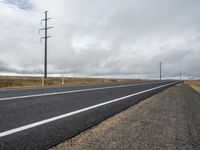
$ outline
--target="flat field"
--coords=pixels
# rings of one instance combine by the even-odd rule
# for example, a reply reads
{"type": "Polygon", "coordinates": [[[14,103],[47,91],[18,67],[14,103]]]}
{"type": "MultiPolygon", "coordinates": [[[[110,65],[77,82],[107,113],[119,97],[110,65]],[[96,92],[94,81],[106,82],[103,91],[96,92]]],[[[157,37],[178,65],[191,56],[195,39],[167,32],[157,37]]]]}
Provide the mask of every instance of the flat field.
{"type": "MultiPolygon", "coordinates": [[[[42,77],[28,77],[10,76],[0,76],[0,88],[17,87],[29,87],[38,86],[42,86],[42,77]]],[[[103,83],[123,83],[132,82],[136,83],[144,81],[145,80],[133,79],[118,79],[100,78],[71,78],[65,77],[64,80],[64,84],[67,85],[77,85],[84,84],[103,83]]],[[[62,83],[62,78],[60,77],[50,77],[44,80],[44,85],[47,86],[60,86],[62,83]]]]}

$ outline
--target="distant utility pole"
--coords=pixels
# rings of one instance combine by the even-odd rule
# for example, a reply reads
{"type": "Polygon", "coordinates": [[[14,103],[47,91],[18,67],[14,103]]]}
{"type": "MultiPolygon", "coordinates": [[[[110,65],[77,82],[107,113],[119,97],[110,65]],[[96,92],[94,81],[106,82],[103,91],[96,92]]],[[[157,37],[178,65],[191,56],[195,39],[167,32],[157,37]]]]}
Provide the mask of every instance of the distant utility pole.
{"type": "Polygon", "coordinates": [[[180,71],[180,80],[182,80],[182,71],[180,71]]]}
{"type": "Polygon", "coordinates": [[[44,61],[44,78],[47,78],[47,39],[51,37],[52,36],[48,36],[48,29],[54,28],[52,27],[48,27],[48,20],[52,19],[50,18],[48,18],[48,11],[45,11],[44,14],[45,14],[45,18],[41,20],[41,24],[42,24],[44,20],[45,24],[45,27],[39,30],[39,34],[43,29],[45,32],[45,33],[44,37],[41,37],[41,41],[43,39],[45,39],[45,46],[44,61]]]}
{"type": "Polygon", "coordinates": [[[162,80],[162,62],[160,62],[160,80],[162,80]]]}

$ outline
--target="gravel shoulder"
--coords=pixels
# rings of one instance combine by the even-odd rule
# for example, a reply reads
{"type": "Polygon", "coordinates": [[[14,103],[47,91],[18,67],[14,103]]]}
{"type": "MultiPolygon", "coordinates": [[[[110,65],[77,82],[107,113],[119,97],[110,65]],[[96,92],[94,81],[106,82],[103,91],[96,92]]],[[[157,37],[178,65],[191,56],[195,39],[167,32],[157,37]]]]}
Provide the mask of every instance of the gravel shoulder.
{"type": "Polygon", "coordinates": [[[51,150],[98,150],[113,150],[117,149],[122,150],[128,149],[135,150],[147,150],[151,149],[156,150],[200,150],[200,93],[197,92],[189,86],[185,84],[179,84],[147,99],[137,104],[118,114],[113,117],[108,119],[96,126],[52,148],[51,150]]]}

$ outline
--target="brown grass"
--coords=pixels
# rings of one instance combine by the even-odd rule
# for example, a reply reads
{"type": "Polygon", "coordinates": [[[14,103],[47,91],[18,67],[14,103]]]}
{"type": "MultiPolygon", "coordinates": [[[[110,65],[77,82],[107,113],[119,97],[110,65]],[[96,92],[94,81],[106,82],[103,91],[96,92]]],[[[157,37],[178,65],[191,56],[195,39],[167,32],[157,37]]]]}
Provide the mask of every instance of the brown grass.
{"type": "Polygon", "coordinates": [[[189,84],[192,88],[198,92],[200,92],[200,80],[189,80],[185,81],[185,84],[189,84]]]}
{"type": "MultiPolygon", "coordinates": [[[[7,76],[0,76],[0,88],[13,87],[22,87],[37,86],[41,86],[42,84],[42,78],[40,77],[25,77],[7,76]]],[[[101,83],[118,83],[135,82],[141,82],[145,80],[134,79],[136,80],[124,79],[115,79],[97,78],[64,78],[64,81],[65,85],[75,85],[84,84],[101,83]]],[[[45,86],[59,86],[61,85],[62,81],[61,77],[51,77],[46,79],[45,80],[45,86]]]]}
{"type": "Polygon", "coordinates": [[[193,85],[199,87],[200,87],[200,80],[188,80],[184,82],[187,84],[193,85]]]}

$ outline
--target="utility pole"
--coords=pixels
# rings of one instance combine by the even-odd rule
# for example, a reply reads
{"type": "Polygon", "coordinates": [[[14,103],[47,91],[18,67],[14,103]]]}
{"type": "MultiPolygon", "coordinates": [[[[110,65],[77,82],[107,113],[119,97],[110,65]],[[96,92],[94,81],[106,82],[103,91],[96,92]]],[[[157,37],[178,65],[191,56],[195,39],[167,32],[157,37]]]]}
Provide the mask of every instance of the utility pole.
{"type": "Polygon", "coordinates": [[[182,71],[180,71],[180,80],[182,80],[182,71]]]}
{"type": "Polygon", "coordinates": [[[160,62],[160,80],[162,80],[162,62],[160,62]]]}
{"type": "Polygon", "coordinates": [[[43,29],[45,32],[45,33],[44,37],[41,37],[41,41],[43,39],[45,39],[45,46],[44,61],[44,78],[47,78],[47,39],[51,37],[52,36],[48,36],[48,29],[54,28],[52,27],[48,27],[48,20],[52,19],[53,18],[48,18],[48,11],[45,11],[44,14],[45,14],[45,18],[41,20],[41,24],[42,24],[44,20],[45,24],[45,27],[39,30],[39,34],[43,29]]]}

